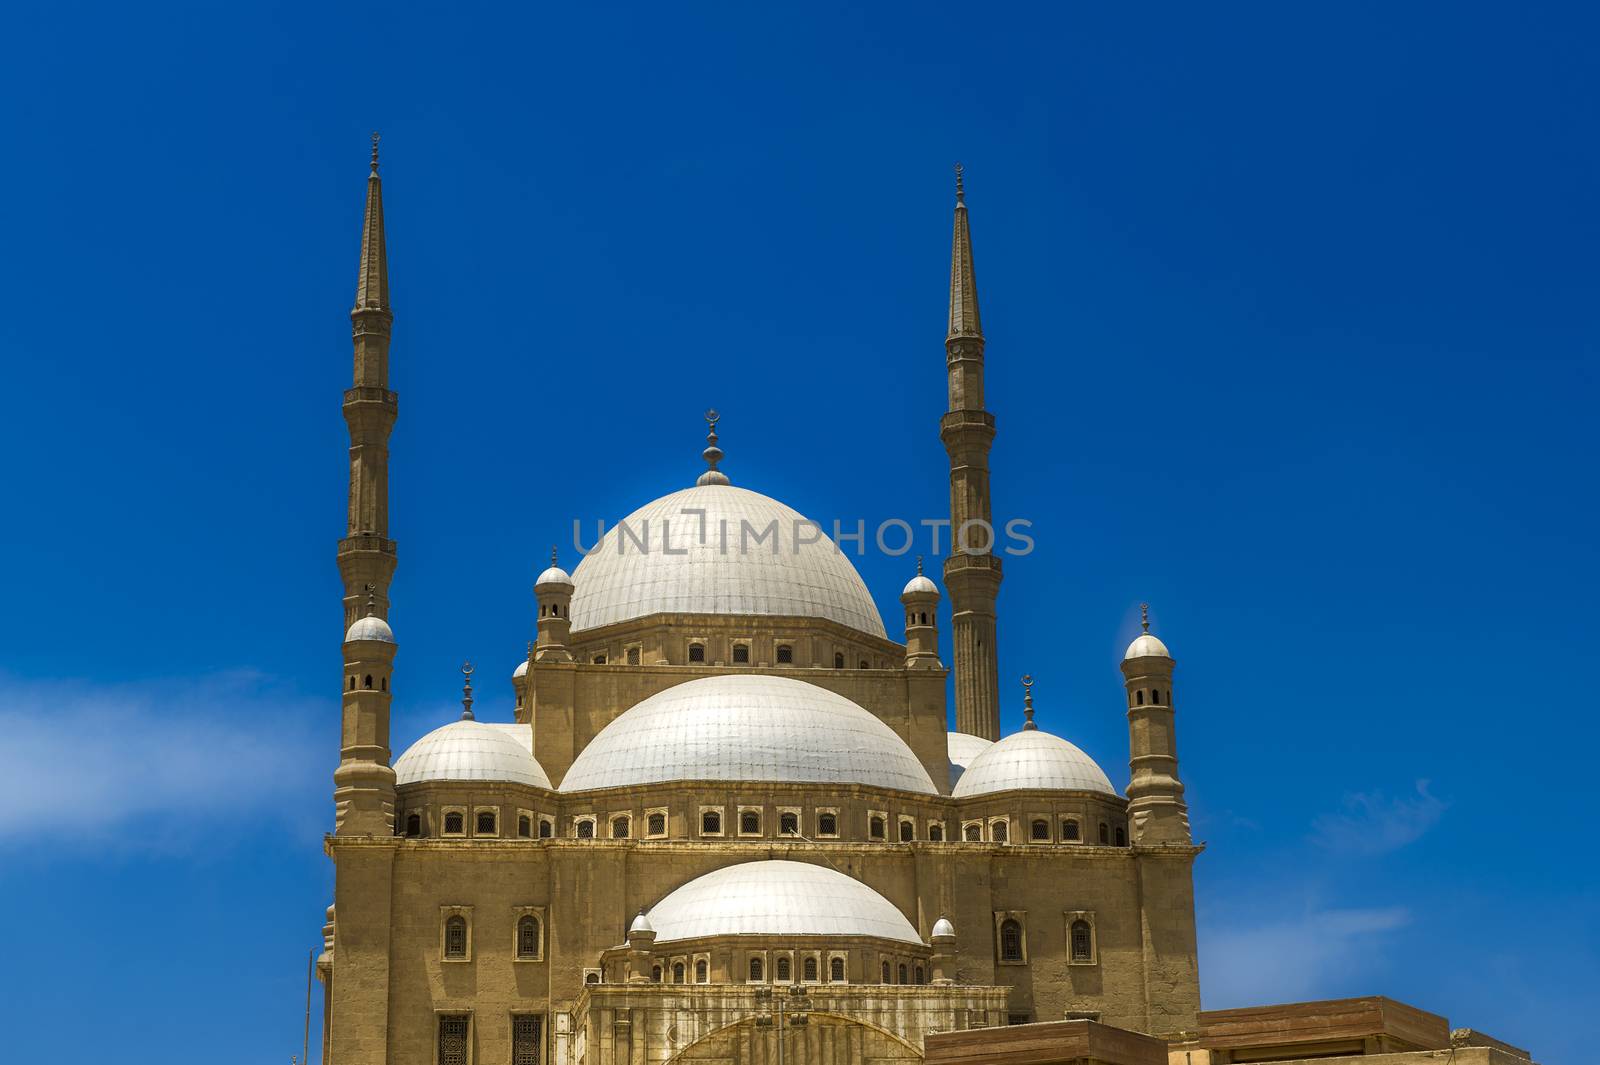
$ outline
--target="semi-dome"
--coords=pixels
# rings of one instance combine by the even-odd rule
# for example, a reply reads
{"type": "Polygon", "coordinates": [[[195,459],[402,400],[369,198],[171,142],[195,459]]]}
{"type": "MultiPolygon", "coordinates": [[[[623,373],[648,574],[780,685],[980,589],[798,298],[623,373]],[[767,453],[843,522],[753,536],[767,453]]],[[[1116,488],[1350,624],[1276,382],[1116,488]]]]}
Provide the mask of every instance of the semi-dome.
{"type": "Polygon", "coordinates": [[[885,637],[885,627],[871,595],[848,557],[802,515],[776,500],[746,489],[724,484],[708,484],[677,491],[643,506],[611,529],[576,568],[570,614],[573,630],[583,630],[662,613],[823,617],[870,635],[885,637]]]}
{"type": "Polygon", "coordinates": [[[948,732],[947,737],[947,757],[950,764],[949,786],[954,787],[966,769],[977,756],[993,745],[992,741],[973,735],[957,732],[948,732]]]}
{"type": "Polygon", "coordinates": [[[1144,657],[1171,657],[1167,647],[1161,640],[1146,631],[1132,641],[1126,651],[1124,659],[1129,660],[1144,657]]]}
{"type": "Polygon", "coordinates": [[[792,861],[771,860],[730,865],[699,877],[674,890],[647,912],[658,943],[715,936],[758,935],[784,936],[871,937],[921,945],[917,932],[896,905],[854,878],[824,866],[792,861]]]}
{"type": "Polygon", "coordinates": [[[787,677],[734,674],[687,681],[646,698],[604,727],[577,757],[562,782],[561,791],[568,792],[685,780],[715,780],[754,782],[851,783],[926,794],[937,792],[913,750],[881,720],[844,696],[806,682],[787,677]]]}
{"type": "Polygon", "coordinates": [[[1069,741],[1038,730],[1022,730],[995,742],[972,760],[953,788],[952,796],[960,798],[1019,789],[1094,791],[1116,796],[1116,792],[1108,777],[1093,759],[1069,741]]]}
{"type": "Polygon", "coordinates": [[[527,725],[501,725],[468,720],[459,720],[432,731],[413,744],[395,763],[396,783],[402,785],[432,781],[487,781],[516,783],[551,788],[549,778],[530,752],[531,736],[526,747],[512,729],[529,730],[527,725]]]}
{"type": "Polygon", "coordinates": [[[381,618],[369,615],[358,619],[348,628],[344,642],[365,641],[395,643],[394,635],[389,625],[381,618]]]}

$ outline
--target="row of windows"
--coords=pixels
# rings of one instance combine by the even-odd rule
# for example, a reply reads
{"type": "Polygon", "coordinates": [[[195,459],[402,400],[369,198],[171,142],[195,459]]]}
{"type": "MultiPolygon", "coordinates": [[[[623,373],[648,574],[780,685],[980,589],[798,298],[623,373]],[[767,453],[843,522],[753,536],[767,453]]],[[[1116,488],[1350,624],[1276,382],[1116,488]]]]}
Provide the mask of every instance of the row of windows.
{"type": "MultiPolygon", "coordinates": [[[[965,842],[1009,843],[1009,818],[995,818],[986,823],[974,820],[962,823],[961,839],[965,842]]],[[[520,838],[553,838],[555,826],[553,818],[535,816],[519,811],[516,834],[520,838]]],[[[705,807],[700,812],[700,836],[721,837],[724,831],[722,807],[705,807]]],[[[762,836],[764,815],[762,810],[744,809],[738,812],[737,829],[740,836],[762,836]]],[[[481,807],[474,815],[474,834],[492,837],[499,836],[498,810],[481,807]]],[[[448,809],[443,813],[442,828],[444,836],[466,835],[467,813],[464,809],[448,809]]],[[[838,811],[820,810],[816,817],[816,835],[820,838],[837,838],[840,832],[838,811]]],[[[1126,827],[1102,821],[1098,826],[1099,845],[1127,846],[1126,827]]],[[[800,811],[784,810],[778,813],[777,835],[800,837],[800,811]]],[[[668,821],[666,811],[651,811],[645,819],[646,838],[661,838],[667,835],[668,821]]],[[[632,838],[633,815],[623,814],[610,818],[610,839],[632,838]]],[[[888,839],[888,815],[874,812],[867,819],[868,837],[875,840],[888,839]]],[[[596,838],[598,819],[582,815],[573,821],[573,837],[581,839],[596,838]]],[[[1051,821],[1038,817],[1029,823],[1029,842],[1051,842],[1051,821]]],[[[1083,841],[1082,827],[1076,818],[1061,819],[1059,840],[1070,843],[1083,841]]],[[[900,842],[917,841],[917,819],[901,815],[896,833],[900,842]]],[[[404,819],[404,836],[420,839],[424,832],[421,812],[412,811],[404,819]]],[[[927,842],[945,842],[945,827],[943,821],[930,821],[925,829],[927,842]]]]}
{"type": "MultiPolygon", "coordinates": [[[[472,1013],[446,1013],[438,1016],[436,1065],[471,1065],[471,1029],[472,1013]]],[[[511,1018],[511,1065],[540,1065],[542,1058],[543,1036],[543,1016],[536,1014],[513,1014],[511,1018]]]]}
{"type": "MultiPolygon", "coordinates": [[[[1027,962],[1026,941],[1022,921],[1016,916],[1005,916],[998,923],[996,946],[998,961],[1009,964],[1023,964],[1027,962]]],[[[1074,963],[1091,963],[1095,960],[1094,937],[1094,928],[1089,914],[1073,915],[1068,923],[1067,932],[1069,960],[1074,963]]]]}
{"type": "MultiPolygon", "coordinates": [[[[361,689],[366,690],[374,690],[374,676],[368,673],[361,681],[361,689]]],[[[378,678],[376,690],[387,692],[387,676],[382,676],[378,678]]],[[[348,690],[357,690],[357,678],[354,674],[348,677],[348,690]]]]}
{"type": "MultiPolygon", "coordinates": [[[[445,961],[469,961],[472,956],[472,937],[469,907],[446,907],[441,931],[440,952],[445,961]]],[[[513,957],[519,961],[543,961],[543,928],[540,910],[529,907],[518,910],[513,929],[513,957]]]]}
{"type": "MultiPolygon", "coordinates": [[[[1146,705],[1146,691],[1141,689],[1133,692],[1130,697],[1130,705],[1146,705]]],[[[1161,689],[1150,689],[1148,701],[1150,705],[1162,705],[1161,689]]],[[[1171,690],[1167,691],[1168,705],[1170,706],[1171,690]]]]}
{"type": "MultiPolygon", "coordinates": [[[[749,644],[735,643],[732,649],[732,662],[736,665],[749,665],[751,649],[749,644]]],[[[696,642],[688,645],[688,662],[693,665],[706,663],[706,644],[696,642]]],[[[775,660],[778,665],[793,665],[794,655],[792,644],[778,644],[775,649],[775,660]]],[[[624,661],[629,665],[640,665],[642,651],[639,646],[628,646],[624,652],[624,661]]],[[[847,669],[846,656],[841,652],[834,652],[833,669],[847,669]]],[[[591,655],[591,664],[604,665],[609,663],[609,653],[602,652],[591,655]]],[[[857,669],[870,669],[871,665],[868,659],[858,659],[857,669]]]]}

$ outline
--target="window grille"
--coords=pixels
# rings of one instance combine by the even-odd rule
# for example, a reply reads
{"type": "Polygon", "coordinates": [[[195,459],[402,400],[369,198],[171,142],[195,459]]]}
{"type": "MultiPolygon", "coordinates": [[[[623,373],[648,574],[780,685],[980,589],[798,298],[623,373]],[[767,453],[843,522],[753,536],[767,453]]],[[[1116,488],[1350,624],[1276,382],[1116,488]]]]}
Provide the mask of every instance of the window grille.
{"type": "Polygon", "coordinates": [[[1092,931],[1088,921],[1079,919],[1072,922],[1070,932],[1070,943],[1071,957],[1073,961],[1092,961],[1092,931]]]}
{"type": "Polygon", "coordinates": [[[776,979],[780,981],[787,981],[791,979],[792,972],[791,961],[787,956],[780,956],[776,961],[776,979]]]}
{"type": "Polygon", "coordinates": [[[1031,838],[1035,841],[1049,841],[1049,829],[1048,822],[1044,820],[1033,820],[1031,827],[1031,838]]]}
{"type": "Polygon", "coordinates": [[[532,823],[531,818],[525,815],[521,815],[518,819],[518,834],[520,838],[530,838],[532,835],[532,823]]]}
{"type": "Polygon", "coordinates": [[[1077,841],[1081,838],[1079,823],[1075,820],[1069,819],[1062,822],[1062,836],[1064,840],[1073,841],[1077,841]]]}
{"type": "Polygon", "coordinates": [[[942,824],[938,823],[932,823],[929,827],[929,840],[935,842],[942,842],[944,838],[944,829],[942,824]]]}
{"type": "Polygon", "coordinates": [[[750,647],[746,644],[734,644],[732,657],[735,664],[748,664],[750,660],[750,647]]]}
{"type": "Polygon", "coordinates": [[[903,842],[910,842],[914,840],[914,826],[912,822],[908,821],[901,821],[899,828],[900,840],[903,842]]]}
{"type": "Polygon", "coordinates": [[[832,836],[837,835],[837,815],[831,812],[824,812],[819,815],[818,824],[819,835],[826,836],[832,836]]]}
{"type": "Polygon", "coordinates": [[[1002,922],[1000,929],[1000,952],[1002,961],[1023,961],[1022,930],[1020,923],[1014,919],[1008,918],[1002,922]]]}
{"type": "Polygon", "coordinates": [[[977,824],[969,824],[964,827],[964,837],[967,842],[981,842],[982,833],[981,826],[977,824]]]}
{"type": "Polygon", "coordinates": [[[808,957],[803,960],[802,972],[804,981],[815,982],[818,978],[818,960],[814,957],[808,957]]]}
{"type": "Polygon", "coordinates": [[[593,838],[595,834],[595,824],[593,820],[583,820],[576,823],[575,829],[576,837],[582,839],[586,839],[593,838]]]}
{"type": "Polygon", "coordinates": [[[785,835],[798,835],[798,815],[792,812],[785,812],[780,815],[780,834],[785,835]]]}
{"type": "Polygon", "coordinates": [[[749,979],[752,981],[762,981],[764,971],[762,959],[759,957],[750,957],[748,967],[749,979]]]}
{"type": "Polygon", "coordinates": [[[653,813],[648,817],[647,829],[650,835],[663,835],[666,831],[666,818],[665,814],[659,813],[653,813]]]}
{"type": "Polygon", "coordinates": [[[721,832],[721,814],[715,811],[704,811],[702,815],[702,834],[717,834],[721,832]]]}
{"type": "Polygon", "coordinates": [[[408,815],[406,822],[406,835],[412,838],[416,838],[422,836],[421,819],[420,813],[413,813],[408,815]]]}
{"type": "Polygon", "coordinates": [[[467,924],[465,918],[459,915],[453,915],[446,920],[445,931],[444,953],[447,958],[456,959],[465,958],[467,953],[467,924]]]}
{"type": "Polygon", "coordinates": [[[746,834],[755,834],[761,831],[759,812],[747,811],[740,814],[740,832],[746,834]]]}
{"type": "Polygon", "coordinates": [[[463,1015],[444,1015],[439,1018],[438,1039],[438,1065],[468,1065],[468,1017],[463,1015]]]}
{"type": "Polygon", "coordinates": [[[446,812],[444,819],[444,832],[448,834],[464,834],[464,815],[458,811],[446,812]]]}
{"type": "Polygon", "coordinates": [[[536,958],[539,953],[539,923],[537,918],[531,915],[525,915],[519,920],[517,939],[517,954],[519,958],[536,958]]]}
{"type": "Polygon", "coordinates": [[[830,960],[830,979],[835,982],[842,982],[845,978],[845,965],[843,957],[835,957],[830,960]]]}
{"type": "Polygon", "coordinates": [[[697,643],[691,643],[688,649],[688,658],[690,663],[703,663],[705,660],[705,648],[703,644],[697,643]]]}
{"type": "Polygon", "coordinates": [[[496,831],[496,814],[491,811],[479,811],[476,816],[476,831],[480,834],[493,835],[496,831]]]}
{"type": "Polygon", "coordinates": [[[697,983],[707,983],[709,975],[707,960],[701,959],[695,962],[695,979],[697,983]]]}
{"type": "Polygon", "coordinates": [[[870,819],[869,832],[871,837],[875,839],[884,839],[886,835],[886,827],[885,820],[881,817],[874,816],[870,819]]]}
{"type": "Polygon", "coordinates": [[[1006,821],[996,821],[991,828],[991,837],[994,842],[1003,843],[1007,842],[1008,836],[1008,826],[1006,821]]]}
{"type": "Polygon", "coordinates": [[[897,973],[898,977],[898,982],[902,985],[908,984],[908,970],[906,965],[902,963],[898,967],[897,973]]]}
{"type": "Polygon", "coordinates": [[[791,645],[781,644],[776,647],[776,662],[779,664],[792,664],[793,658],[793,651],[791,645]]]}
{"type": "Polygon", "coordinates": [[[626,652],[626,661],[628,665],[640,665],[641,649],[637,647],[629,647],[626,652]]]}
{"type": "Polygon", "coordinates": [[[630,819],[625,816],[620,816],[613,819],[611,825],[612,837],[619,839],[629,838],[630,834],[630,819]]]}
{"type": "Polygon", "coordinates": [[[889,984],[892,982],[891,975],[891,967],[889,962],[884,961],[881,966],[882,983],[889,984]]]}
{"type": "Polygon", "coordinates": [[[515,1015],[513,1019],[513,1032],[512,1065],[540,1065],[540,1060],[542,1045],[542,1017],[535,1015],[515,1015]]]}
{"type": "Polygon", "coordinates": [[[677,984],[681,984],[685,982],[686,966],[681,962],[673,964],[673,983],[677,984]]]}

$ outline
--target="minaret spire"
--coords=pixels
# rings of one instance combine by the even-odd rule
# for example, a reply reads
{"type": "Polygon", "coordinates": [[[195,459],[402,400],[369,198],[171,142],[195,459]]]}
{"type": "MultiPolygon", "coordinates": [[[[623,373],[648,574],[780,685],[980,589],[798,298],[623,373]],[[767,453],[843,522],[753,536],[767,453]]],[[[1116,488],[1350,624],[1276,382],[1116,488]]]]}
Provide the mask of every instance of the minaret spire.
{"type": "Polygon", "coordinates": [[[994,418],[984,407],[984,339],[980,323],[968,210],[964,200],[964,169],[957,163],[947,339],[948,410],[941,420],[941,436],[950,459],[952,549],[943,571],[951,602],[957,731],[992,739],[999,739],[999,691],[995,605],[1002,576],[1000,559],[991,552],[995,541],[989,487],[988,455],[995,433],[994,418]]]}
{"type": "Polygon", "coordinates": [[[378,616],[387,619],[389,604],[388,590],[396,564],[396,545],[388,537],[388,439],[397,416],[397,397],[388,387],[388,360],[393,316],[389,296],[384,214],[378,152],[379,134],[373,133],[355,300],[351,312],[353,350],[353,387],[344,392],[343,411],[350,434],[350,477],[346,536],[339,545],[338,561],[345,588],[345,625],[351,624],[365,606],[363,593],[370,587],[378,616]]]}

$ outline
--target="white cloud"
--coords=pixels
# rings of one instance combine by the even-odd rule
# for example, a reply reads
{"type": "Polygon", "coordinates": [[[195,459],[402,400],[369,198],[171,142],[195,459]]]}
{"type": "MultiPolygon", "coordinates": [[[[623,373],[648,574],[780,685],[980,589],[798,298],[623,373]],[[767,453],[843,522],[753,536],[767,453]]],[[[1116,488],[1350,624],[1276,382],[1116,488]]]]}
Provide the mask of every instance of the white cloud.
{"type": "Polygon", "coordinates": [[[54,842],[105,838],[167,842],[214,828],[217,822],[283,807],[302,817],[308,801],[323,793],[331,801],[332,735],[316,735],[318,722],[335,720],[328,702],[298,697],[263,675],[235,671],[179,680],[110,685],[73,681],[26,681],[0,673],[0,809],[0,847],[47,837],[54,842]],[[319,778],[327,785],[321,793],[315,790],[319,778]]]}
{"type": "Polygon", "coordinates": [[[1240,914],[1240,924],[1217,927],[1201,924],[1202,985],[1207,1010],[1334,997],[1348,992],[1347,982],[1358,974],[1371,977],[1375,971],[1380,937],[1410,923],[1410,913],[1402,907],[1313,910],[1295,917],[1264,921],[1249,910],[1240,914]]]}
{"type": "Polygon", "coordinates": [[[1428,780],[1416,781],[1414,796],[1389,797],[1379,791],[1349,794],[1345,798],[1342,812],[1319,816],[1313,824],[1313,840],[1321,846],[1337,852],[1368,855],[1385,854],[1401,848],[1421,837],[1439,821],[1448,805],[1428,791],[1428,780]]]}

